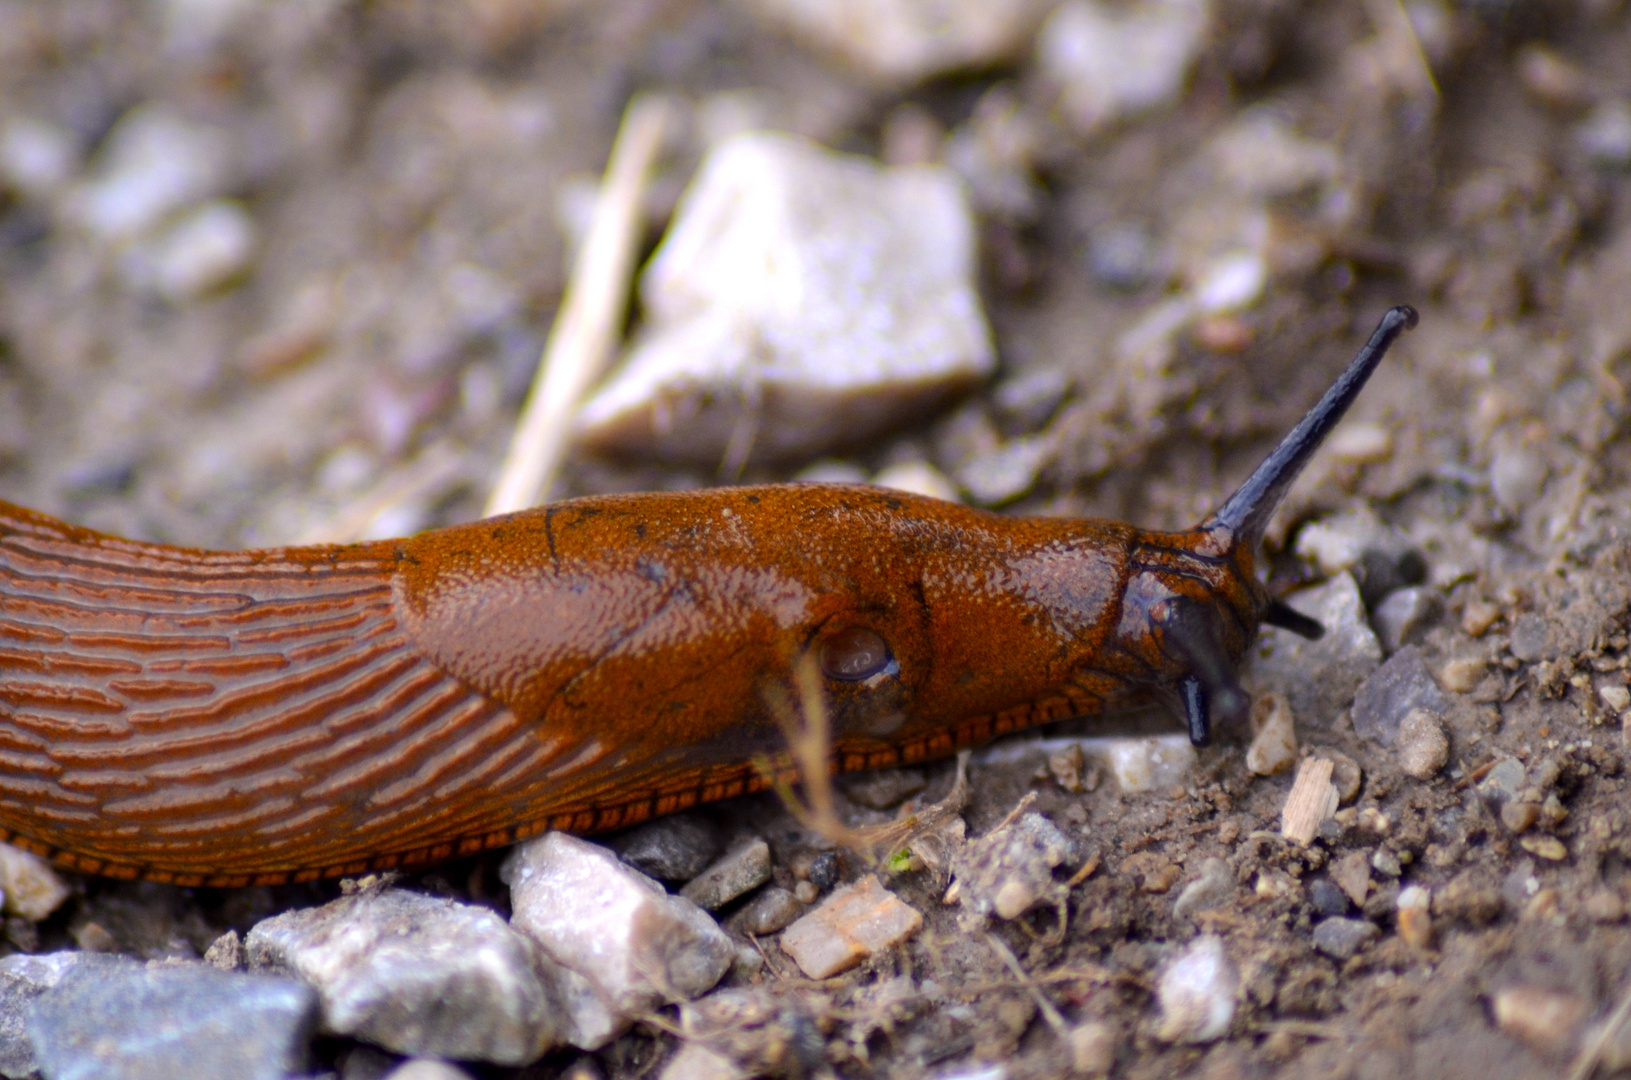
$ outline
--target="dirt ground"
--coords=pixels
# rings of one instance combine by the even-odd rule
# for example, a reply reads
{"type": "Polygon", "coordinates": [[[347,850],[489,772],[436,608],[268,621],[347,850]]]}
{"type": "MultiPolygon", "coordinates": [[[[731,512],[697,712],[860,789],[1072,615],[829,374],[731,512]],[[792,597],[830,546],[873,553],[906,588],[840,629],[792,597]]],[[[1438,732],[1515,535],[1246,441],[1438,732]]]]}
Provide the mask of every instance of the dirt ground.
{"type": "MultiPolygon", "coordinates": [[[[696,161],[707,117],[734,109],[849,151],[882,155],[906,123],[986,138],[1014,197],[980,192],[983,294],[1003,369],[969,401],[845,457],[870,469],[921,456],[952,474],[982,446],[1041,431],[1054,441],[1038,483],[1007,512],[1109,516],[1153,527],[1185,527],[1214,507],[1319,394],[1389,304],[1410,303],[1422,313],[1350,414],[1361,435],[1310,468],[1269,537],[1277,590],[1323,577],[1297,545],[1305,525],[1364,507],[1406,539],[1437,602],[1416,640],[1430,672],[1456,659],[1487,662],[1445,712],[1449,762],[1426,780],[1405,773],[1394,751],[1356,736],[1345,711],[1299,718],[1303,743],[1346,755],[1363,772],[1357,793],[1307,848],[1277,837],[1290,777],[1248,772],[1240,733],[1209,750],[1181,788],[1146,795],[1064,790],[1039,753],[976,762],[968,835],[991,829],[1028,792],[1099,867],[1070,892],[1064,935],[1051,908],[991,928],[1029,975],[1022,985],[982,935],[962,931],[930,871],[889,881],[928,921],[907,949],[823,985],[804,983],[775,952],[761,986],[781,1011],[734,1036],[776,1076],[833,1069],[842,1076],[1062,1076],[1072,1059],[1031,988],[1067,1021],[1106,1023],[1117,1077],[1536,1077],[1564,1075],[1595,1022],[1631,990],[1631,839],[1621,734],[1631,601],[1631,171],[1601,144],[1606,117],[1631,102],[1631,12],[1615,1],[1411,4],[1414,35],[1401,38],[1395,4],[1220,0],[1187,88],[1177,103],[1085,135],[1062,118],[1028,51],[981,71],[888,88],[765,23],[746,0],[531,4],[516,0],[330,0],[266,5],[0,0],[0,118],[49,124],[61,161],[0,192],[0,496],[93,527],[146,539],[223,547],[302,541],[371,499],[389,510],[378,527],[407,532],[477,516],[565,281],[571,197],[603,166],[624,102],[636,88],[669,92],[695,119],[656,182],[652,241],[696,161]],[[90,229],[81,185],[131,109],[155,110],[208,133],[194,196],[223,198],[252,222],[252,253],[224,279],[196,292],[153,278],[136,247],[90,229]],[[1199,258],[1267,221],[1270,278],[1260,303],[1190,324],[1160,356],[1122,346],[1199,258]],[[1220,935],[1242,976],[1240,1007],[1225,1038],[1195,1047],[1157,1039],[1153,992],[1161,970],[1199,930],[1220,935]],[[1375,869],[1358,910],[1381,934],[1345,961],[1314,948],[1314,887],[1357,853],[1375,869]],[[1237,888],[1229,903],[1180,919],[1173,902],[1209,857],[1223,860],[1237,888]],[[1261,141],[1232,158],[1220,137],[1266,118],[1297,137],[1284,180],[1261,141]],[[1431,891],[1431,939],[1414,944],[1394,931],[1401,887],[1431,891]],[[1058,408],[1019,408],[1002,390],[1047,369],[1068,376],[1058,408]],[[1523,763],[1515,830],[1485,783],[1506,757],[1523,763]],[[1540,1032],[1498,1015],[1497,1001],[1528,1000],[1540,1032]]],[[[70,946],[92,922],[132,951],[197,955],[215,935],[331,889],[196,891],[85,880],[67,911],[6,947],[70,946]]],[[[524,1075],[654,1076],[675,1040],[644,1026],[587,1062],[558,1054],[524,1075]]],[[[569,494],[697,486],[716,478],[655,463],[578,459],[568,467],[569,494]]],[[[720,821],[757,820],[787,868],[803,841],[772,800],[716,808],[720,821]]],[[[425,887],[504,903],[490,861],[419,875],[425,887]]],[[[950,765],[928,768],[930,797],[950,787],[950,765]]]]}

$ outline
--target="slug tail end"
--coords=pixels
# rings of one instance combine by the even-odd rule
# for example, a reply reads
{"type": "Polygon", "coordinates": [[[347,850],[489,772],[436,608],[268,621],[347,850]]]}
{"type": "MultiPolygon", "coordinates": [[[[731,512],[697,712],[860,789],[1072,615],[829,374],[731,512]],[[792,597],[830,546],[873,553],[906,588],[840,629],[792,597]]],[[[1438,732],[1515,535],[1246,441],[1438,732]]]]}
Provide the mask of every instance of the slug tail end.
{"type": "Polygon", "coordinates": [[[1326,393],[1223,505],[1200,526],[1204,529],[1225,529],[1233,535],[1236,544],[1255,545],[1262,538],[1273,512],[1327,435],[1341,419],[1392,344],[1403,331],[1417,326],[1417,312],[1406,305],[1390,308],[1360,352],[1326,393]]]}

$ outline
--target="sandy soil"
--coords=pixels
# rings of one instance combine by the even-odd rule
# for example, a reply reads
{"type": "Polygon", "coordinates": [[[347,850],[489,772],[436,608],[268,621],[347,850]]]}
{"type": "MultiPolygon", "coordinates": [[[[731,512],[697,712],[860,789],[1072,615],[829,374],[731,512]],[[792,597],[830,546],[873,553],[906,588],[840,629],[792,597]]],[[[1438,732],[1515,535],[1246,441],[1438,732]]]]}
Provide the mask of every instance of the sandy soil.
{"type": "MultiPolygon", "coordinates": [[[[1182,787],[1148,796],[1062,789],[1040,755],[976,767],[970,836],[995,826],[1026,791],[1100,863],[1070,894],[1064,935],[1051,908],[994,928],[1069,1024],[1102,1019],[1115,1037],[1114,1076],[1511,1077],[1559,1076],[1631,978],[1631,845],[1614,689],[1626,686],[1631,481],[1626,426],[1631,347],[1631,175],[1590,148],[1605,105],[1631,100],[1631,22],[1619,3],[1481,3],[1415,9],[1436,89],[1385,31],[1392,5],[1225,1],[1179,104],[1085,137],[1057,119],[1050,91],[1025,59],[900,90],[873,85],[723,0],[539,5],[489,0],[264,5],[214,35],[165,20],[163,5],[0,2],[0,115],[48,122],[66,162],[32,189],[0,193],[0,496],[101,529],[203,547],[282,543],[318,533],[363,499],[406,489],[382,525],[406,532],[477,515],[565,279],[564,205],[601,166],[629,91],[658,88],[707,112],[737,108],[844,149],[879,154],[902,117],[968,132],[1008,123],[1026,147],[1003,164],[1027,186],[1019,203],[982,200],[984,294],[1007,381],[1048,368],[1069,376],[1070,394],[1052,414],[1011,409],[994,390],[849,457],[869,468],[924,455],[951,473],[978,447],[1040,429],[1058,439],[1051,463],[1011,512],[1113,516],[1160,528],[1188,525],[1214,506],[1314,399],[1388,304],[1410,302],[1423,314],[1352,413],[1374,440],[1322,458],[1298,488],[1269,541],[1277,588],[1322,576],[1295,548],[1303,524],[1364,506],[1408,540],[1440,605],[1417,639],[1429,671],[1468,657],[1489,665],[1445,712],[1449,762],[1427,780],[1407,775],[1394,751],[1356,737],[1344,714],[1302,718],[1304,743],[1346,754],[1364,773],[1348,809],[1308,848],[1274,836],[1291,777],[1250,774],[1241,736],[1209,750],[1182,787]],[[209,132],[198,190],[249,212],[253,254],[223,282],[195,294],[155,283],[122,245],[88,230],[71,194],[115,125],[139,106],[209,132]],[[1190,325],[1159,360],[1117,347],[1197,256],[1246,231],[1260,212],[1272,223],[1271,278],[1260,304],[1190,325]],[[1151,995],[1160,970],[1198,928],[1222,936],[1242,975],[1241,1005],[1226,1038],[1198,1047],[1158,1040],[1151,995]],[[1314,949],[1312,886],[1357,852],[1373,869],[1359,916],[1381,934],[1345,962],[1314,949]],[[1264,144],[1248,143],[1231,182],[1214,140],[1263,115],[1332,155],[1306,179],[1274,180],[1264,144]],[[1239,889],[1228,904],[1180,920],[1173,902],[1210,856],[1223,860],[1239,889]],[[1496,1001],[1515,988],[1549,993],[1555,1037],[1497,1023],[1496,1001]],[[1414,945],[1394,932],[1400,886],[1432,891],[1431,940],[1414,945]],[[1482,785],[1505,757],[1524,764],[1517,832],[1482,785]],[[1148,242],[1123,274],[1106,269],[1104,242],[1117,231],[1148,242]]],[[[777,1058],[782,1076],[827,1062],[845,1076],[923,1076],[1005,1060],[1008,1077],[1056,1076],[1071,1068],[1066,1046],[984,937],[960,931],[929,872],[892,882],[930,921],[907,951],[822,986],[769,977],[805,1053],[777,1058]],[[909,971],[918,996],[880,1003],[878,987],[909,971]],[[925,979],[969,1007],[935,1005],[925,979]]],[[[222,929],[327,894],[322,889],[209,893],[85,881],[70,908],[39,929],[40,948],[72,942],[91,921],[136,951],[198,953],[222,929]]],[[[696,485],[713,479],[655,464],[575,460],[566,481],[572,493],[696,485]]],[[[674,1042],[644,1029],[597,1056],[606,1077],[649,1076],[674,1042]]],[[[488,862],[426,874],[427,886],[503,902],[488,862]]],[[[652,209],[670,208],[702,145],[695,134],[664,165],[652,209]]],[[[776,820],[773,803],[718,810],[776,820]]],[[[557,1056],[525,1073],[549,1077],[572,1063],[557,1056]]],[[[951,783],[945,766],[928,770],[934,795],[951,783]]]]}

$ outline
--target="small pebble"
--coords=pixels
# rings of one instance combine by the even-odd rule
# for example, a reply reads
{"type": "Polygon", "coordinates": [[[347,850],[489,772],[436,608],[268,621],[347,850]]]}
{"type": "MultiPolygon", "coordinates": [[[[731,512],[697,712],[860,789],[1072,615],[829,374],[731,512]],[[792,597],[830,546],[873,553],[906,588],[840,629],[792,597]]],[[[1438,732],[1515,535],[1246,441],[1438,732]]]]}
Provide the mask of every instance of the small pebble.
{"type": "Polygon", "coordinates": [[[1326,747],[1318,749],[1315,753],[1330,760],[1333,765],[1331,781],[1338,794],[1339,804],[1349,804],[1358,796],[1363,776],[1363,772],[1358,763],[1346,754],[1326,747]]]}
{"type": "Polygon", "coordinates": [[[1599,688],[1598,694],[1605,707],[1615,714],[1624,712],[1627,708],[1631,708],[1631,689],[1624,685],[1616,684],[1608,684],[1599,688]]]}
{"type": "Polygon", "coordinates": [[[1326,448],[1334,460],[1347,464],[1374,464],[1389,460],[1394,452],[1393,434],[1390,429],[1380,424],[1355,421],[1340,426],[1327,441],[1326,448]]]}
{"type": "Polygon", "coordinates": [[[1300,591],[1287,599],[1290,606],[1319,621],[1326,628],[1323,637],[1312,642],[1285,631],[1266,629],[1259,641],[1253,663],[1254,680],[1260,689],[1282,693],[1305,734],[1310,729],[1328,729],[1351,703],[1356,689],[1382,660],[1383,652],[1366,616],[1357,583],[1349,572],[1342,571],[1320,586],[1300,591]]]}
{"type": "Polygon", "coordinates": [[[45,919],[70,896],[70,889],[53,867],[39,856],[8,844],[0,843],[0,891],[4,895],[3,909],[6,913],[16,915],[35,922],[45,919]]]}
{"type": "Polygon", "coordinates": [[[771,876],[771,858],[769,846],[763,839],[756,838],[727,854],[682,889],[680,895],[707,911],[716,910],[768,881],[771,876]]]}
{"type": "Polygon", "coordinates": [[[1401,767],[1406,774],[1421,780],[1430,779],[1441,771],[1448,761],[1449,745],[1441,717],[1428,709],[1414,708],[1405,717],[1400,725],[1395,748],[1401,767]]]}
{"type": "Polygon", "coordinates": [[[548,957],[577,975],[588,987],[581,1014],[571,1018],[567,1038],[582,1049],[598,1049],[641,1015],[663,1002],[695,998],[714,986],[730,967],[736,949],[730,937],[697,905],[673,895],[596,844],[556,831],[517,846],[501,867],[501,877],[511,887],[512,925],[537,943],[548,957]]]}
{"type": "Polygon", "coordinates": [[[1568,857],[1567,847],[1558,838],[1548,835],[1525,835],[1520,838],[1519,844],[1524,850],[1549,861],[1562,861],[1568,857]]]}
{"type": "Polygon", "coordinates": [[[1371,867],[1369,855],[1362,851],[1354,851],[1346,854],[1332,864],[1329,872],[1331,879],[1356,906],[1363,906],[1369,894],[1371,883],[1371,867]]]}
{"type": "MultiPolygon", "coordinates": [[[[863,484],[869,482],[869,475],[866,469],[851,462],[830,458],[824,458],[814,462],[795,473],[791,479],[796,482],[850,484],[863,484]]],[[[872,480],[882,486],[900,486],[880,483],[881,481],[872,480]]]]}
{"type": "Polygon", "coordinates": [[[796,883],[793,893],[794,897],[801,903],[805,905],[813,904],[820,897],[820,889],[807,879],[796,883]]]}
{"type": "Polygon", "coordinates": [[[207,949],[203,958],[204,963],[221,970],[234,971],[244,967],[246,960],[245,948],[241,938],[236,930],[229,929],[213,941],[207,949]]]}
{"type": "Polygon", "coordinates": [[[1499,606],[1485,601],[1471,601],[1464,607],[1461,623],[1461,628],[1467,635],[1475,638],[1480,637],[1502,617],[1502,610],[1499,606]]]}
{"type": "Polygon", "coordinates": [[[890,466],[878,472],[870,481],[873,485],[905,491],[949,502],[960,502],[960,497],[955,484],[930,463],[919,459],[890,466]]]}
{"type": "Polygon", "coordinates": [[[1626,909],[1624,901],[1612,890],[1605,888],[1599,888],[1587,894],[1582,904],[1582,909],[1589,919],[1600,924],[1610,924],[1619,922],[1625,917],[1626,909]]]}
{"type": "Polygon", "coordinates": [[[876,953],[900,943],[920,928],[924,919],[919,912],[882,887],[875,875],[868,875],[857,882],[834,891],[819,907],[797,920],[780,937],[781,947],[810,979],[824,979],[856,965],[876,953]]]}
{"type": "Polygon", "coordinates": [[[1313,880],[1309,885],[1309,902],[1315,912],[1321,915],[1345,915],[1350,907],[1349,898],[1341,887],[1328,878],[1321,877],[1313,880]]]}
{"type": "Polygon", "coordinates": [[[1084,790],[1083,774],[1085,759],[1080,745],[1074,743],[1049,755],[1047,764],[1049,772],[1060,788],[1068,793],[1077,794],[1084,790]]]}
{"type": "Polygon", "coordinates": [[[71,178],[78,165],[79,153],[75,136],[65,129],[39,120],[27,119],[15,115],[0,129],[0,179],[24,194],[42,200],[50,197],[71,178]]]}
{"type": "Polygon", "coordinates": [[[1228,1032],[1236,1010],[1240,975],[1226,952],[1222,938],[1209,934],[1197,936],[1159,978],[1156,994],[1161,1016],[1156,1033],[1158,1038],[1168,1042],[1203,1043],[1218,1039],[1228,1032]]]}
{"type": "Polygon", "coordinates": [[[404,1062],[386,1075],[384,1080],[475,1080],[470,1073],[449,1062],[422,1058],[404,1062]]]}
{"type": "Polygon", "coordinates": [[[1402,873],[1402,865],[1397,855],[1390,849],[1384,846],[1379,846],[1371,857],[1370,864],[1376,871],[1390,877],[1399,877],[1402,873]]]}
{"type": "Polygon", "coordinates": [[[706,818],[694,813],[679,813],[647,822],[609,838],[609,844],[625,862],[651,877],[664,881],[679,882],[690,881],[705,870],[721,852],[722,841],[718,831],[706,818]]]}
{"type": "Polygon", "coordinates": [[[1513,656],[1524,663],[1533,663],[1553,658],[1555,654],[1555,644],[1551,628],[1546,619],[1537,614],[1525,613],[1514,619],[1508,645],[1513,656]]]}
{"type": "Polygon", "coordinates": [[[132,251],[126,259],[126,275],[137,285],[151,285],[160,296],[173,303],[187,302],[240,276],[251,264],[257,237],[254,222],[246,209],[238,202],[216,199],[201,204],[147,243],[132,251]]]}
{"type": "Polygon", "coordinates": [[[1574,134],[1576,143],[1589,159],[1598,165],[1623,169],[1631,166],[1631,100],[1610,100],[1597,105],[1575,129],[1574,134]]]}
{"type": "Polygon", "coordinates": [[[561,1041],[559,976],[538,965],[527,942],[490,909],[398,889],[354,893],[319,907],[289,911],[256,924],[247,936],[246,951],[251,969],[285,968],[315,988],[321,997],[326,1031],[353,1036],[400,1053],[514,1065],[530,1064],[561,1041]]]}
{"type": "Polygon", "coordinates": [[[1390,593],[1376,607],[1372,614],[1372,623],[1385,652],[1394,653],[1403,645],[1419,640],[1438,619],[1443,609],[1442,601],[1437,590],[1429,586],[1410,586],[1390,593]]]}
{"type": "Polygon", "coordinates": [[[1035,485],[1042,470],[1055,455],[1056,448],[1054,439],[1044,436],[1024,436],[1010,440],[963,463],[955,472],[958,482],[976,504],[984,506],[1001,506],[1029,492],[1035,485]]]}
{"type": "Polygon", "coordinates": [[[1515,797],[1525,782],[1527,773],[1523,763],[1512,757],[1504,757],[1497,761],[1486,774],[1478,786],[1479,793],[1489,801],[1498,805],[1506,803],[1515,797]]]}
{"type": "Polygon", "coordinates": [[[1232,871],[1224,860],[1214,857],[1209,857],[1202,861],[1198,877],[1183,888],[1173,906],[1173,917],[1179,919],[1189,919],[1201,912],[1214,909],[1228,902],[1236,893],[1236,884],[1232,871]]]}
{"type": "Polygon", "coordinates": [[[1405,717],[1414,709],[1423,709],[1443,715],[1452,704],[1428,671],[1419,648],[1410,644],[1402,648],[1366,678],[1355,694],[1351,716],[1353,730],[1358,736],[1391,747],[1395,742],[1405,717]]]}
{"type": "Polygon", "coordinates": [[[1167,789],[1184,781],[1196,765],[1199,757],[1186,735],[1171,735],[1137,738],[1116,738],[1109,740],[1105,754],[1111,771],[1123,793],[1134,794],[1167,789]]]}
{"type": "Polygon", "coordinates": [[[1269,776],[1288,770],[1295,763],[1298,747],[1295,729],[1295,720],[1289,703],[1283,694],[1270,694],[1258,698],[1253,702],[1250,720],[1255,734],[1245,756],[1247,768],[1256,775],[1269,776]]]}
{"type": "Polygon", "coordinates": [[[923,771],[915,769],[881,769],[854,774],[841,779],[840,786],[846,797],[862,806],[876,810],[886,810],[894,808],[912,796],[922,792],[928,784],[923,771]]]}
{"type": "Polygon", "coordinates": [[[1439,677],[1440,685],[1448,692],[1462,694],[1469,693],[1479,685],[1488,667],[1487,661],[1480,657],[1462,657],[1449,660],[1440,668],[1439,677]]]}
{"type": "Polygon", "coordinates": [[[1326,918],[1315,926],[1312,937],[1314,948],[1338,960],[1346,960],[1352,957],[1367,943],[1380,935],[1379,927],[1367,920],[1341,917],[1326,918]]]}
{"type": "Polygon", "coordinates": [[[1207,20],[1207,5],[1196,0],[1158,0],[1127,9],[1092,0],[1069,0],[1054,10],[1037,36],[1037,64],[1043,75],[1060,89],[1060,110],[1077,133],[1086,134],[1132,115],[1172,103],[1180,96],[1190,69],[1203,44],[1207,20]]]}
{"type": "Polygon", "coordinates": [[[227,148],[217,132],[191,124],[157,106],[138,106],[125,114],[104,139],[98,152],[94,177],[73,193],[67,213],[103,239],[118,242],[145,233],[174,211],[217,193],[225,181],[230,161],[227,148]]]}
{"type": "Polygon", "coordinates": [[[1039,367],[1004,380],[995,387],[992,396],[992,405],[1006,420],[1028,431],[1033,431],[1043,426],[1053,415],[1071,388],[1071,378],[1063,369],[1052,367],[1039,367]]]}
{"type": "Polygon", "coordinates": [[[746,1080],[753,1075],[740,1067],[729,1057],[701,1042],[685,1042],[658,1074],[658,1080],[746,1080]]]}
{"type": "Polygon", "coordinates": [[[745,6],[764,19],[775,22],[816,47],[839,56],[851,66],[882,84],[915,84],[930,76],[963,69],[983,70],[1016,56],[1035,26],[1035,4],[1026,0],[982,0],[978,3],[903,4],[889,0],[850,0],[838,7],[820,0],[751,0],[745,6]]]}
{"type": "Polygon", "coordinates": [[[233,1078],[237,1080],[277,1080],[305,1070],[319,1014],[317,994],[292,979],[227,973],[197,963],[151,967],[129,961],[105,966],[76,965],[33,1003],[26,1026],[41,1073],[56,1080],[105,1077],[123,1080],[172,1080],[176,1077],[233,1078]]]}
{"type": "Polygon", "coordinates": [[[1548,468],[1544,460],[1530,450],[1519,445],[1508,443],[1497,448],[1490,467],[1490,485],[1497,502],[1507,513],[1516,515],[1538,499],[1548,475],[1548,468]]]}
{"type": "Polygon", "coordinates": [[[1538,822],[1540,815],[1539,804],[1513,799],[1501,806],[1500,814],[1503,825],[1513,834],[1520,834],[1531,828],[1538,822]]]}
{"type": "Polygon", "coordinates": [[[838,883],[841,871],[841,861],[836,850],[826,850],[816,853],[807,866],[806,873],[808,880],[819,889],[823,891],[830,889],[838,883]]]}
{"type": "Polygon", "coordinates": [[[1107,1075],[1114,1065],[1118,1038],[1116,1030],[1110,1024],[1097,1020],[1090,1020],[1076,1026],[1069,1031],[1066,1041],[1070,1051],[1072,1065],[1077,1075],[1090,1077],[1107,1075]]]}
{"type": "Polygon", "coordinates": [[[1562,1057],[1574,1050],[1579,1029],[1589,1014],[1589,1004],[1577,994],[1518,985],[1501,990],[1494,995],[1493,1008],[1496,1023],[1499,1028],[1543,1054],[1562,1057]]]}
{"type": "Polygon", "coordinates": [[[741,932],[758,936],[765,936],[779,932],[803,914],[805,905],[799,901],[794,893],[772,884],[753,897],[731,921],[731,926],[741,932]]]}
{"type": "Polygon", "coordinates": [[[1425,887],[1412,885],[1401,890],[1397,902],[1397,927],[1400,937],[1413,947],[1420,949],[1426,949],[1432,942],[1432,926],[1430,910],[1431,894],[1425,887]]]}

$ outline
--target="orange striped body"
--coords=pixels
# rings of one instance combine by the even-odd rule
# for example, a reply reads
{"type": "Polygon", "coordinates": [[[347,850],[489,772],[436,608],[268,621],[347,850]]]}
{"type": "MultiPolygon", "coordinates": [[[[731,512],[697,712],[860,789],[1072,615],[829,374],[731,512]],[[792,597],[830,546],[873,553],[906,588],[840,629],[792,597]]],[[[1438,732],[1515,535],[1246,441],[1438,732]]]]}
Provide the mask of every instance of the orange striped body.
{"type": "Polygon", "coordinates": [[[424,863],[502,845],[550,827],[593,832],[765,786],[753,762],[783,749],[766,689],[787,686],[792,659],[849,626],[881,633],[899,665],[889,678],[827,685],[840,767],[851,769],[923,760],[1022,726],[1098,711],[1172,675],[1174,663],[1148,629],[1148,609],[1180,593],[1218,607],[1233,659],[1249,644],[1263,600],[1246,555],[1208,533],[1157,535],[1108,522],[1010,518],[876,488],[789,485],[577,500],[401,541],[218,554],[118,540],[0,503],[0,835],[83,871],[197,884],[274,882],[424,863]]]}

